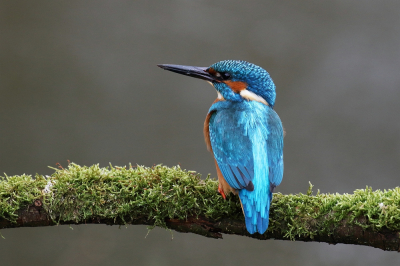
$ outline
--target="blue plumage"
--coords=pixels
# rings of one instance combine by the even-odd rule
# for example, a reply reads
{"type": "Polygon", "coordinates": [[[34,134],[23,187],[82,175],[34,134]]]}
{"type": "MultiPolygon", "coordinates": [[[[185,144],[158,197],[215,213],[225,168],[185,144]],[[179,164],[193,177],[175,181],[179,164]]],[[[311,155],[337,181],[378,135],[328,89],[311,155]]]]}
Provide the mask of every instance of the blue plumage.
{"type": "Polygon", "coordinates": [[[273,109],[276,97],[275,86],[267,71],[253,64],[244,61],[226,60],[214,64],[207,68],[170,65],[158,65],[165,69],[182,74],[206,80],[212,83],[219,95],[217,99],[211,107],[207,116],[204,129],[206,141],[214,155],[220,184],[219,191],[225,198],[225,193],[238,192],[242,204],[247,230],[252,234],[256,232],[263,233],[267,230],[269,221],[269,211],[273,189],[281,183],[283,175],[283,130],[280,118],[273,109]]]}
{"type": "Polygon", "coordinates": [[[263,233],[268,228],[269,208],[272,197],[272,188],[280,184],[283,173],[283,156],[282,152],[283,142],[283,132],[281,122],[275,111],[270,107],[255,101],[245,101],[239,102],[221,101],[214,104],[211,108],[212,116],[209,123],[211,145],[216,160],[225,179],[232,188],[238,189],[245,216],[247,230],[252,234],[256,232],[263,233]],[[251,180],[253,187],[252,191],[245,189],[251,180]]]}

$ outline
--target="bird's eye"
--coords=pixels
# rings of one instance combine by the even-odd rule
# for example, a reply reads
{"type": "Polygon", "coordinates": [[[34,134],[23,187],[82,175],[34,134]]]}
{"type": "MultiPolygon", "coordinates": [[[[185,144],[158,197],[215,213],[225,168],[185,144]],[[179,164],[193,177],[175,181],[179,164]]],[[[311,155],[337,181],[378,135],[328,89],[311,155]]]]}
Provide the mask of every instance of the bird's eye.
{"type": "Polygon", "coordinates": [[[226,73],[221,73],[223,79],[226,80],[230,79],[231,77],[231,75],[229,73],[225,72],[226,73]]]}
{"type": "Polygon", "coordinates": [[[227,80],[231,78],[231,74],[227,72],[218,72],[212,68],[208,68],[210,69],[204,70],[207,72],[218,79],[227,80]]]}
{"type": "Polygon", "coordinates": [[[225,72],[216,72],[215,75],[215,77],[220,78],[224,80],[227,80],[231,78],[231,75],[229,73],[225,72]]]}

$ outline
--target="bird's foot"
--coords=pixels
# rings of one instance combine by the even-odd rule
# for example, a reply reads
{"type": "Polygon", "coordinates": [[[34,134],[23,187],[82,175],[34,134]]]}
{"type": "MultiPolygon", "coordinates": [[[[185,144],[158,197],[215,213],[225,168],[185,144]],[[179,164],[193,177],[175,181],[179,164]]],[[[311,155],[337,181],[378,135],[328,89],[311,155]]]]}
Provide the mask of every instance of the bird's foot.
{"type": "Polygon", "coordinates": [[[218,187],[218,192],[220,193],[224,200],[226,200],[226,196],[223,190],[219,185],[218,187]]]}

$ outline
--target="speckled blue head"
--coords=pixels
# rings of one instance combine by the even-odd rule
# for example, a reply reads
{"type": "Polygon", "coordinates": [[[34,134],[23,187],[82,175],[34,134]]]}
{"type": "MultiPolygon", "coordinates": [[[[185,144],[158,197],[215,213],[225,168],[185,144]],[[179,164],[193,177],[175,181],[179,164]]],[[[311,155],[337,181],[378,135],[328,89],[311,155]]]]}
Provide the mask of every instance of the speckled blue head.
{"type": "Polygon", "coordinates": [[[216,63],[207,68],[208,67],[201,67],[177,65],[163,64],[158,66],[166,70],[201,79],[211,82],[212,84],[220,94],[219,98],[223,98],[225,100],[235,102],[242,102],[246,100],[253,100],[261,102],[272,107],[274,106],[276,97],[275,86],[267,71],[260,67],[245,61],[237,60],[224,60],[216,63]]]}
{"type": "Polygon", "coordinates": [[[208,71],[212,74],[221,76],[223,80],[220,82],[217,80],[212,82],[217,91],[221,93],[226,100],[239,101],[243,100],[243,97],[241,97],[239,91],[243,89],[248,90],[261,97],[272,107],[274,106],[276,97],[276,88],[268,72],[262,68],[249,62],[238,60],[225,60],[216,63],[210,66],[208,71]],[[218,73],[212,73],[214,69],[218,73]],[[242,84],[238,83],[242,81],[242,84]]]}

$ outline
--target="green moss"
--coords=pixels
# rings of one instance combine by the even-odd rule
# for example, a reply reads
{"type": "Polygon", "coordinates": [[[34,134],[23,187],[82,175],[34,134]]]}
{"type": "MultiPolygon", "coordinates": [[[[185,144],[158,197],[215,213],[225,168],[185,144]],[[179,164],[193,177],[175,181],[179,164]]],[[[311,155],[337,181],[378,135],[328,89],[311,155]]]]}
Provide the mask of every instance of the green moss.
{"type": "Polygon", "coordinates": [[[132,219],[143,218],[154,220],[156,226],[165,226],[165,218],[172,218],[185,219],[189,216],[201,214],[214,219],[218,219],[229,214],[237,215],[240,206],[237,200],[231,197],[225,202],[216,192],[218,185],[216,181],[209,178],[201,180],[199,175],[194,172],[182,170],[179,166],[170,168],[159,165],[151,168],[145,167],[114,167],[100,168],[97,164],[90,167],[83,167],[71,163],[67,169],[57,170],[49,180],[53,185],[51,189],[52,193],[48,193],[45,202],[54,219],[77,222],[94,216],[103,218],[124,219],[128,216],[132,219]]]}
{"type": "Polygon", "coordinates": [[[35,179],[32,179],[32,176],[26,174],[18,176],[8,176],[0,177],[0,218],[15,221],[18,216],[16,212],[20,209],[27,206],[28,204],[32,204],[32,202],[40,197],[42,193],[41,190],[45,187],[47,180],[42,176],[36,175],[35,179]]]}
{"type": "MultiPolygon", "coordinates": [[[[217,193],[218,181],[208,178],[202,180],[196,172],[182,170],[179,166],[170,168],[159,165],[152,167],[110,167],[100,168],[98,164],[88,167],[71,163],[67,168],[58,169],[47,179],[39,174],[34,178],[26,175],[0,178],[0,219],[6,219],[15,222],[17,218],[16,211],[29,205],[36,199],[41,199],[44,207],[55,221],[64,221],[81,222],[94,217],[122,220],[129,223],[131,219],[146,219],[154,221],[154,226],[165,226],[165,218],[185,219],[186,217],[202,215],[215,220],[223,218],[243,220],[240,204],[237,196],[231,195],[225,200],[217,193]]],[[[345,223],[358,225],[376,230],[386,227],[391,230],[400,230],[400,188],[382,191],[374,191],[370,188],[355,191],[354,194],[322,194],[312,195],[312,184],[306,194],[286,195],[275,193],[271,208],[269,232],[279,231],[292,240],[296,236],[310,237],[323,233],[331,234],[336,226],[345,223]]]]}
{"type": "Polygon", "coordinates": [[[332,234],[335,227],[345,224],[352,225],[359,225],[365,229],[369,228],[374,230],[378,230],[384,227],[390,230],[396,231],[400,230],[400,188],[396,188],[382,191],[378,190],[374,191],[370,188],[356,190],[353,194],[319,194],[312,196],[310,192],[312,187],[310,183],[309,192],[305,195],[301,193],[296,195],[283,195],[279,193],[274,194],[270,219],[270,226],[268,230],[275,231],[273,230],[283,231],[285,236],[292,239],[296,236],[310,237],[312,238],[317,234],[332,234]]]}

